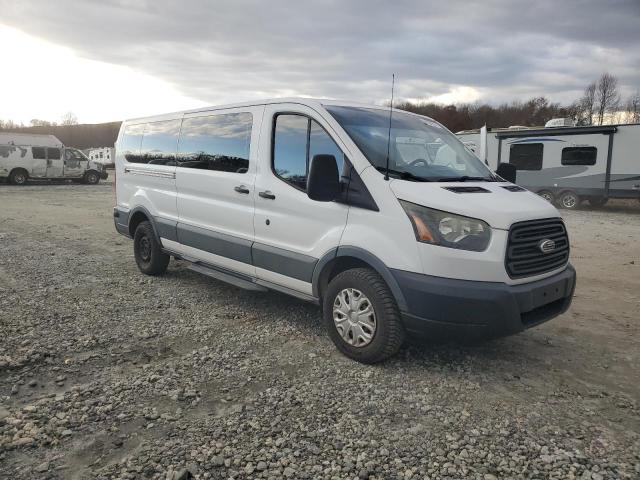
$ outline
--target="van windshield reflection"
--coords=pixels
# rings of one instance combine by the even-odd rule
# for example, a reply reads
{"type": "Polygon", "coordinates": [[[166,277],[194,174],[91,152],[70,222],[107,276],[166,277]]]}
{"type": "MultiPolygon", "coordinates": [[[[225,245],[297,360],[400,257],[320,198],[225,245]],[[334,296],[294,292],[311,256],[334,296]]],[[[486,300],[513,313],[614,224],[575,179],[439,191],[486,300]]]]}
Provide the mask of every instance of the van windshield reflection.
{"type": "Polygon", "coordinates": [[[326,106],[327,110],[338,122],[356,144],[371,164],[380,171],[386,171],[387,163],[387,150],[389,154],[389,175],[398,178],[411,181],[497,181],[491,171],[450,132],[440,124],[426,117],[393,111],[389,144],[389,112],[381,109],[335,106],[326,106]]]}

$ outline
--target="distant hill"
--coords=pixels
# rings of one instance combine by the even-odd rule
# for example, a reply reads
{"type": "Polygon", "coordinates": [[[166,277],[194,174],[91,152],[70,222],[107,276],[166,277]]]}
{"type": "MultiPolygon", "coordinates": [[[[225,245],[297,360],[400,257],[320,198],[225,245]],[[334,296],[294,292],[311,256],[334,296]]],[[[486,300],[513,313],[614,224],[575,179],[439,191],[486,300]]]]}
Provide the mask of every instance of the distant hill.
{"type": "Polygon", "coordinates": [[[56,136],[64,145],[81,149],[85,149],[93,147],[113,147],[115,143],[120,128],[121,122],[108,122],[110,123],[67,125],[26,127],[6,129],[0,131],[9,131],[22,133],[41,134],[51,134],[56,136]]]}

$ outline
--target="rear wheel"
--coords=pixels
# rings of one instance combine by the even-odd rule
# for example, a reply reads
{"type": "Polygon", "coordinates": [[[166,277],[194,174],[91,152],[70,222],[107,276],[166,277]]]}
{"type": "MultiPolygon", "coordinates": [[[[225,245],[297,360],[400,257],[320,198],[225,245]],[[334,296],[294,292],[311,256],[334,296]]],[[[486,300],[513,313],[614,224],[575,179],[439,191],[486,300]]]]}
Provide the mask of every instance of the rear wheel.
{"type": "Polygon", "coordinates": [[[170,256],[162,252],[161,246],[156,239],[153,229],[149,221],[143,221],[137,226],[134,236],[134,254],[138,268],[142,273],[154,276],[163,274],[166,270],[170,260],[170,256]]]}
{"type": "Polygon", "coordinates": [[[577,209],[580,203],[580,198],[575,192],[571,191],[566,191],[561,194],[559,201],[562,208],[569,209],[577,209]]]}
{"type": "Polygon", "coordinates": [[[405,334],[398,308],[393,295],[384,281],[375,271],[364,268],[357,268],[340,273],[329,283],[323,299],[323,314],[325,325],[330,337],[339,350],[348,357],[360,362],[369,364],[383,361],[396,354],[404,342],[405,334]]]}
{"type": "Polygon", "coordinates": [[[608,198],[602,197],[590,197],[588,201],[591,206],[595,208],[598,208],[603,206],[608,202],[608,198]]]}
{"type": "Polygon", "coordinates": [[[9,178],[9,182],[14,185],[26,185],[28,178],[28,174],[25,170],[21,169],[15,169],[10,173],[9,178]]]}
{"type": "Polygon", "coordinates": [[[546,200],[550,203],[554,203],[555,199],[554,194],[549,191],[544,190],[538,192],[538,195],[546,200]]]}

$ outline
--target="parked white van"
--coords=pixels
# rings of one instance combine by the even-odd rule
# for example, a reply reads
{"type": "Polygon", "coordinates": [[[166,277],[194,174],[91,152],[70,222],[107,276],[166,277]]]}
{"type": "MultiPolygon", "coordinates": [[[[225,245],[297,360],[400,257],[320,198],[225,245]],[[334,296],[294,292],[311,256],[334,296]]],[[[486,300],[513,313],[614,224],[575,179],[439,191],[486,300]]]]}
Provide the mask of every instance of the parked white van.
{"type": "Polygon", "coordinates": [[[56,180],[69,179],[96,185],[100,179],[106,179],[108,175],[103,166],[89,160],[80,150],[64,146],[61,141],[52,135],[27,134],[8,132],[0,132],[0,179],[4,178],[14,185],[25,185],[29,179],[42,180],[56,180]]]}
{"type": "MultiPolygon", "coordinates": [[[[382,361],[397,352],[407,336],[416,334],[485,337],[516,333],[559,315],[570,306],[575,284],[575,271],[569,263],[569,241],[563,221],[551,203],[495,175],[448,130],[430,118],[401,111],[388,109],[341,102],[304,99],[280,99],[187,111],[123,122],[116,146],[116,187],[115,228],[133,240],[136,263],[144,274],[157,275],[165,272],[171,256],[190,262],[194,270],[250,290],[279,290],[320,305],[328,333],[340,351],[352,358],[367,363],[382,361]]],[[[507,164],[504,177],[516,174],[507,164]]]]}

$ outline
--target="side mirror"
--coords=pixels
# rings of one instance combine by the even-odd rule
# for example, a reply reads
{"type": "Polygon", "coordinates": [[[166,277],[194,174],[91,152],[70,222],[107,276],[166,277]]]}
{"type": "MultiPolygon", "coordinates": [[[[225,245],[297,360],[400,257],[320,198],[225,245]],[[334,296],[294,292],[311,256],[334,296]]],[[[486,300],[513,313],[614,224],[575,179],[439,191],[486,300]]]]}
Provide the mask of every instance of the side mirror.
{"type": "Polygon", "coordinates": [[[311,163],[307,183],[307,194],[310,199],[318,201],[327,202],[335,200],[340,193],[339,175],[337,161],[333,155],[323,155],[314,155],[311,163]]]}
{"type": "Polygon", "coordinates": [[[501,177],[505,180],[512,183],[516,183],[516,178],[517,170],[515,166],[511,164],[507,163],[500,163],[497,170],[496,169],[496,174],[501,177]]]}

